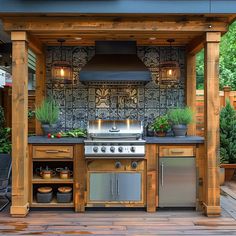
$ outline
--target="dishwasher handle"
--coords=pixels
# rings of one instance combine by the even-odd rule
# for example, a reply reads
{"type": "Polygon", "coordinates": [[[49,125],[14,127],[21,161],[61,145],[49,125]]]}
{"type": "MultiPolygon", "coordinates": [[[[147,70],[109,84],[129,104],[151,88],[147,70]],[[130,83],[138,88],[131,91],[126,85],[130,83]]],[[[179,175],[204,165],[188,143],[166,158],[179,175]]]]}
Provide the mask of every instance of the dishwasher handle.
{"type": "Polygon", "coordinates": [[[164,164],[165,163],[161,162],[161,186],[165,185],[164,184],[164,164]]]}

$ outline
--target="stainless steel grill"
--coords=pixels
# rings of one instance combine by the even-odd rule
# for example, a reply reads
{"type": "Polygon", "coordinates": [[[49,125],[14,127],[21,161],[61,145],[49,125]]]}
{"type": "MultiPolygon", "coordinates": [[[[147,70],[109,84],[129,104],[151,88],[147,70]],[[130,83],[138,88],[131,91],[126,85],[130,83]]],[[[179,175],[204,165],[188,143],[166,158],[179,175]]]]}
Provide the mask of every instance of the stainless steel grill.
{"type": "Polygon", "coordinates": [[[122,158],[144,158],[145,154],[145,140],[142,139],[143,133],[143,127],[141,121],[132,120],[126,119],[128,120],[95,120],[89,121],[88,128],[88,138],[85,142],[85,158],[115,158],[117,157],[122,158]]]}

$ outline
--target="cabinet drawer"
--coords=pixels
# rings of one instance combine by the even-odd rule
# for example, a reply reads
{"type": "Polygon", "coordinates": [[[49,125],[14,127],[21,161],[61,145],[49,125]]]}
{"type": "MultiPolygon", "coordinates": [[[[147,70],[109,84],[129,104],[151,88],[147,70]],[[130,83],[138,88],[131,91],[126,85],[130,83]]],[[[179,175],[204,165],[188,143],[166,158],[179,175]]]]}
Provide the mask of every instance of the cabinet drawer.
{"type": "Polygon", "coordinates": [[[162,157],[180,156],[195,156],[195,147],[191,146],[162,146],[161,148],[160,146],[159,154],[160,152],[159,156],[162,157]]]}
{"type": "Polygon", "coordinates": [[[73,147],[71,146],[34,146],[33,149],[33,158],[69,158],[73,158],[73,147]]]}

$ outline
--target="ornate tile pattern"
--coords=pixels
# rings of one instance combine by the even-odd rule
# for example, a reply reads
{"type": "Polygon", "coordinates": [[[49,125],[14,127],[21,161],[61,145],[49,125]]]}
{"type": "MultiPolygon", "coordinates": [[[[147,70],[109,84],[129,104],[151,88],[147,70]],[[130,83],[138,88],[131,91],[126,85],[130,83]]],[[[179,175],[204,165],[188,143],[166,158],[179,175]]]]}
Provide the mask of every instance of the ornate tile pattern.
{"type": "Polygon", "coordinates": [[[61,129],[67,129],[79,127],[86,128],[88,119],[124,119],[126,118],[142,120],[145,125],[153,121],[155,117],[166,113],[168,109],[184,105],[185,97],[185,48],[181,47],[173,47],[171,57],[175,59],[179,62],[181,70],[181,78],[179,84],[170,86],[161,84],[159,80],[159,66],[162,61],[168,59],[169,47],[138,47],[138,56],[150,70],[152,74],[152,81],[144,86],[109,86],[89,87],[84,85],[79,82],[79,72],[84,65],[94,56],[94,47],[64,47],[62,56],[73,65],[73,74],[74,84],[55,83],[51,78],[51,65],[54,60],[60,59],[60,52],[59,47],[47,47],[47,62],[46,72],[47,78],[47,95],[52,96],[58,103],[60,107],[60,118],[59,122],[61,129]]]}

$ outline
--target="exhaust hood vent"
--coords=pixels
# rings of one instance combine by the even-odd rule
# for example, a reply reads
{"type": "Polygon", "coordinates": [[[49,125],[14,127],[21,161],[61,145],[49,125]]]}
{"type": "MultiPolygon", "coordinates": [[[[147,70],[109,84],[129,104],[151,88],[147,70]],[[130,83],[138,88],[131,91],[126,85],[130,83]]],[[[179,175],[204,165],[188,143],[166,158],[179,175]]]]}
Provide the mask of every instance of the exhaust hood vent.
{"type": "Polygon", "coordinates": [[[95,56],[84,66],[80,72],[80,81],[85,84],[97,85],[106,83],[107,84],[115,85],[126,84],[145,84],[151,81],[151,73],[143,63],[138,57],[136,47],[136,42],[130,41],[97,41],[95,45],[95,56]]]}

